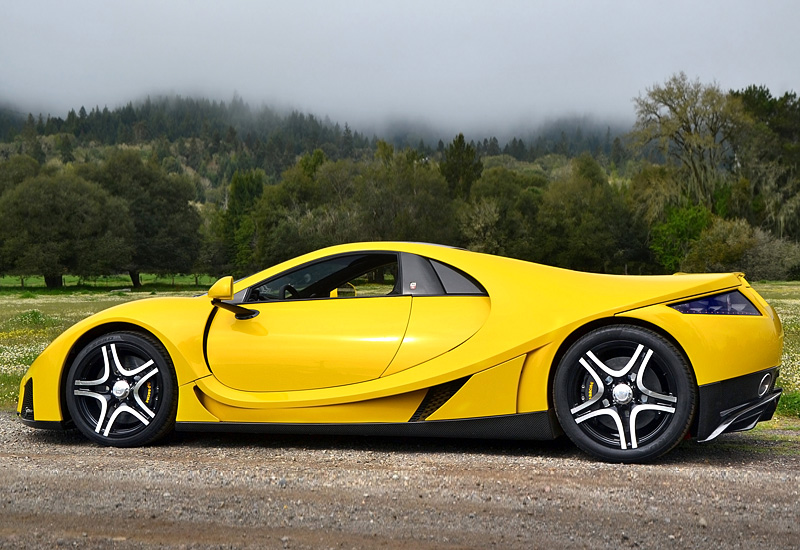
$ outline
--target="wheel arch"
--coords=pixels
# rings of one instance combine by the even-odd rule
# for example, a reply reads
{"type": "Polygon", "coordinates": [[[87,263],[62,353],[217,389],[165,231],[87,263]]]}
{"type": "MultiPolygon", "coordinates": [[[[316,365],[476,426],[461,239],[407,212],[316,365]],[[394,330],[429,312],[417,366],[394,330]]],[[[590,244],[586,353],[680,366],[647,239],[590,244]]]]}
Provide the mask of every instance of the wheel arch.
{"type": "MultiPolygon", "coordinates": [[[[163,345],[163,343],[156,335],[140,326],[133,323],[119,322],[112,322],[93,327],[82,334],[75,341],[66,357],[65,362],[61,370],[59,383],[60,407],[63,421],[68,422],[72,421],[65,398],[66,394],[66,381],[71,366],[76,357],[87,344],[97,338],[111,333],[120,332],[130,332],[143,335],[159,342],[163,345]]],[[[164,350],[169,353],[165,345],[164,350]]]]}
{"type": "MultiPolygon", "coordinates": [[[[596,329],[617,326],[633,326],[649,330],[664,338],[674,346],[683,356],[690,368],[695,386],[697,388],[697,383],[693,365],[684,348],[669,332],[656,325],[640,319],[629,317],[624,318],[614,317],[608,317],[591,321],[573,330],[561,343],[553,358],[548,375],[547,397],[549,406],[554,408],[553,391],[555,373],[560,361],[572,345],[582,337],[596,329]]],[[[693,434],[696,422],[695,418],[691,431],[693,434]]]]}
{"type": "MultiPolygon", "coordinates": [[[[700,417],[699,388],[694,367],[685,349],[675,337],[665,329],[650,322],[634,318],[607,317],[586,323],[575,329],[562,341],[554,354],[548,376],[548,402],[555,409],[562,406],[559,423],[569,437],[579,448],[592,455],[614,462],[635,462],[657,458],[679,443],[680,439],[696,436],[700,417]],[[657,444],[651,454],[643,453],[647,456],[621,457],[618,450],[607,450],[597,451],[598,445],[586,439],[585,434],[576,439],[574,424],[568,431],[562,421],[564,401],[563,395],[556,396],[556,382],[558,381],[560,390],[564,388],[565,378],[558,371],[558,367],[566,356],[576,357],[570,349],[584,337],[589,337],[594,344],[599,339],[593,335],[594,331],[617,327],[621,328],[620,334],[630,333],[631,328],[646,331],[641,337],[647,336],[650,340],[657,337],[662,339],[661,349],[665,344],[672,349],[673,356],[677,353],[677,359],[684,363],[682,370],[687,378],[684,383],[684,388],[695,395],[689,402],[689,408],[683,407],[686,414],[680,422],[673,424],[677,427],[683,426],[682,430],[665,439],[661,437],[666,431],[659,432],[658,438],[653,442],[657,444]],[[669,448],[663,446],[670,441],[669,448]]],[[[623,429],[618,417],[617,424],[621,433],[623,429]]],[[[627,453],[629,449],[623,446],[623,452],[627,453]]],[[[678,411],[677,404],[674,409],[668,412],[678,411]]],[[[666,429],[672,429],[671,422],[666,429]]],[[[605,331],[604,335],[614,334],[605,331]]],[[[562,374],[569,370],[561,370],[562,374]]]]}

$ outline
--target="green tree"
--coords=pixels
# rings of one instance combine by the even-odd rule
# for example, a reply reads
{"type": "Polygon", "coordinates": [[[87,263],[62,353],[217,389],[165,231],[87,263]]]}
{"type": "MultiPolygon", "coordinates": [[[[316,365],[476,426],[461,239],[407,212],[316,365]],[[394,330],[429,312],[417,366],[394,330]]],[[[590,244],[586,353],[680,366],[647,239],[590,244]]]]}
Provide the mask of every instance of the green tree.
{"type": "Polygon", "coordinates": [[[227,208],[231,216],[237,218],[249,212],[262,194],[266,183],[266,173],[262,170],[258,169],[249,171],[239,171],[235,172],[231,181],[229,189],[227,208]]]}
{"type": "Polygon", "coordinates": [[[715,192],[724,180],[733,157],[732,140],[740,125],[746,122],[740,102],[732,99],[715,85],[704,85],[698,80],[691,81],[683,72],[671,76],[664,84],[657,84],[647,90],[645,95],[635,98],[636,112],[636,122],[630,136],[635,147],[641,152],[653,147],[678,167],[682,177],[675,179],[682,186],[680,193],[712,210],[714,204],[715,192]]]}
{"type": "Polygon", "coordinates": [[[7,160],[0,162],[0,197],[6,191],[21,183],[25,180],[36,176],[39,172],[40,167],[38,162],[32,157],[25,155],[14,155],[7,160]]]}
{"type": "Polygon", "coordinates": [[[327,159],[324,152],[320,149],[316,149],[311,153],[305,154],[300,159],[298,163],[300,167],[307,176],[313,178],[317,170],[327,159]]]}
{"type": "Polygon", "coordinates": [[[355,201],[356,182],[360,175],[363,167],[349,159],[345,159],[335,162],[327,162],[320,166],[316,173],[315,182],[320,194],[320,200],[324,203],[341,205],[355,201]]]}
{"type": "Polygon", "coordinates": [[[132,250],[131,259],[127,268],[134,286],[141,286],[139,275],[142,271],[162,274],[191,273],[200,249],[199,230],[200,216],[195,206],[191,202],[195,195],[195,187],[189,177],[165,174],[159,164],[152,162],[145,163],[136,150],[116,150],[111,152],[105,162],[98,166],[86,165],[76,167],[76,171],[89,179],[97,182],[112,194],[124,200],[134,224],[134,229],[127,244],[132,250]]]}
{"type": "Polygon", "coordinates": [[[349,158],[353,157],[355,151],[354,146],[354,141],[352,132],[348,124],[346,122],[340,141],[340,147],[339,147],[341,158],[349,158]]]}
{"type": "Polygon", "coordinates": [[[711,212],[704,205],[697,205],[678,208],[672,208],[668,209],[665,221],[654,225],[651,232],[651,242],[650,247],[654,253],[657,261],[669,272],[678,271],[691,247],[705,229],[711,224],[712,218],[711,212]]]}
{"type": "Polygon", "coordinates": [[[630,184],[630,193],[636,214],[649,226],[664,221],[667,214],[668,209],[677,207],[685,202],[686,198],[680,195],[679,184],[674,180],[679,177],[674,168],[663,165],[654,165],[647,163],[632,177],[630,184]]]}
{"type": "Polygon", "coordinates": [[[72,140],[71,136],[67,134],[64,134],[56,137],[56,148],[59,153],[61,161],[66,164],[67,163],[76,161],[74,156],[72,140]]]}
{"type": "Polygon", "coordinates": [[[608,185],[608,177],[604,170],[596,160],[588,153],[583,153],[572,161],[571,166],[574,176],[589,182],[594,186],[602,187],[608,185]]]}
{"type": "Polygon", "coordinates": [[[753,228],[743,219],[727,220],[717,217],[709,226],[703,229],[698,238],[692,242],[686,255],[681,264],[682,270],[690,272],[717,272],[742,271],[745,255],[757,243],[753,228]]]}
{"type": "Polygon", "coordinates": [[[752,225],[767,227],[780,237],[797,237],[800,233],[800,104],[795,93],[789,91],[781,97],[773,97],[769,90],[762,86],[751,86],[730,94],[741,102],[745,111],[751,118],[751,124],[745,126],[744,131],[737,134],[734,145],[737,157],[736,169],[739,181],[731,200],[733,213],[748,219],[752,225]]]}
{"type": "Polygon", "coordinates": [[[266,174],[262,169],[246,171],[235,171],[229,187],[227,208],[222,214],[224,218],[222,223],[218,226],[224,233],[221,237],[228,251],[226,264],[231,265],[230,272],[238,276],[244,275],[256,269],[253,254],[255,244],[257,227],[250,214],[258,200],[263,194],[266,181],[266,174]]]}
{"type": "Polygon", "coordinates": [[[483,198],[466,205],[459,213],[459,226],[462,234],[466,240],[470,250],[492,254],[502,254],[504,250],[498,222],[501,217],[499,203],[491,198],[483,198]]]}
{"type": "Polygon", "coordinates": [[[483,170],[483,164],[473,146],[466,143],[464,136],[461,132],[456,137],[451,144],[447,146],[443,153],[443,158],[439,166],[440,172],[447,181],[451,196],[467,200],[473,183],[480,178],[483,170]]]}
{"type": "Polygon", "coordinates": [[[611,161],[618,170],[622,169],[623,165],[626,160],[627,156],[627,152],[624,146],[620,137],[615,137],[612,144],[610,153],[611,161]]]}
{"type": "Polygon", "coordinates": [[[493,136],[492,138],[488,140],[487,144],[486,153],[489,156],[496,156],[501,154],[502,152],[497,138],[493,136]]]}
{"type": "Polygon", "coordinates": [[[408,149],[396,153],[392,148],[384,147],[381,155],[376,154],[375,160],[365,168],[358,182],[356,194],[362,229],[365,238],[380,240],[405,240],[434,242],[446,244],[453,243],[457,233],[453,202],[448,195],[448,185],[440,172],[436,170],[415,151],[408,149]]]}
{"type": "Polygon", "coordinates": [[[20,134],[21,142],[21,152],[35,159],[41,166],[46,160],[46,155],[42,145],[33,115],[29,114],[26,122],[20,134]]]}
{"type": "Polygon", "coordinates": [[[130,238],[133,228],[125,202],[112,196],[98,185],[69,174],[61,174],[53,176],[40,176],[24,181],[0,197],[0,259],[10,273],[21,275],[42,274],[49,288],[62,286],[64,274],[68,273],[83,276],[110,274],[126,266],[131,256],[130,238]]]}
{"type": "Polygon", "coordinates": [[[509,254],[522,258],[529,259],[528,246],[532,238],[536,214],[546,179],[536,172],[525,173],[500,166],[485,169],[472,187],[469,201],[459,212],[459,221],[461,232],[468,248],[493,253],[509,254]]]}
{"type": "Polygon", "coordinates": [[[552,181],[543,194],[537,214],[535,239],[537,260],[562,267],[597,272],[618,272],[626,270],[626,266],[638,245],[639,237],[631,232],[630,214],[623,199],[615,189],[610,186],[593,159],[588,156],[572,160],[569,177],[552,181]]]}

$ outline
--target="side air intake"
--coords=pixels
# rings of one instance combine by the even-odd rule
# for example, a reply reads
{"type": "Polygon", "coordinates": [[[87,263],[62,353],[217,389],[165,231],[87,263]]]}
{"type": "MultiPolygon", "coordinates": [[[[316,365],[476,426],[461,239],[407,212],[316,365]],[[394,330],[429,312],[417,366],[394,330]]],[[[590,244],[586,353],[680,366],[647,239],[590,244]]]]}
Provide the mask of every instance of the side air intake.
{"type": "Polygon", "coordinates": [[[23,397],[21,409],[19,414],[22,419],[33,421],[34,420],[33,397],[33,380],[29,379],[25,385],[23,391],[23,397]]]}
{"type": "Polygon", "coordinates": [[[429,388],[428,392],[409,422],[416,422],[425,420],[453,396],[467,381],[469,376],[429,388]]]}

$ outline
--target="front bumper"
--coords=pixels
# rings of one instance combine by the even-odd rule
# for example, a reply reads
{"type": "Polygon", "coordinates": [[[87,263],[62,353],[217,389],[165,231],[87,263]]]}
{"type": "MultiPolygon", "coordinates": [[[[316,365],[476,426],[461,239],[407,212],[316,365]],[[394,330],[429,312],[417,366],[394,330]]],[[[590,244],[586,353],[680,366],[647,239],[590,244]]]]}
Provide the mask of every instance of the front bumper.
{"type": "Polygon", "coordinates": [[[57,420],[59,421],[47,421],[35,420],[34,411],[33,388],[33,378],[28,378],[23,380],[21,385],[20,394],[18,402],[17,414],[22,423],[30,427],[42,429],[65,429],[71,426],[71,421],[57,420]]]}
{"type": "Polygon", "coordinates": [[[699,388],[699,406],[697,426],[695,434],[699,442],[711,441],[723,433],[750,430],[759,422],[771,419],[776,409],[782,389],[774,387],[780,370],[776,367],[731,379],[705,385],[699,388]]]}

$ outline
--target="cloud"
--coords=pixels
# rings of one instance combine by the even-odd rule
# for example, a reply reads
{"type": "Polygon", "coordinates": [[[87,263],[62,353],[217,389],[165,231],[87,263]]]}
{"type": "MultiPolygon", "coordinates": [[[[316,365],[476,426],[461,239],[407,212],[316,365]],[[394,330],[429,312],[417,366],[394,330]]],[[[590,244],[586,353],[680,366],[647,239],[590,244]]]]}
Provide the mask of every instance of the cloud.
{"type": "Polygon", "coordinates": [[[791,27],[800,15],[800,5],[789,2],[710,1],[700,3],[684,0],[664,4],[625,2],[417,1],[394,3],[363,1],[339,2],[224,2],[197,1],[89,2],[17,2],[6,4],[0,37],[0,87],[3,97],[27,109],[64,116],[71,107],[118,106],[149,94],[175,93],[229,100],[236,91],[253,106],[264,103],[311,112],[359,127],[387,120],[422,120],[449,128],[492,128],[531,124],[563,114],[590,114],[603,118],[634,119],[631,99],[678,70],[707,82],[716,81],[725,89],[763,83],[776,94],[792,89],[800,47],[791,27]]]}

